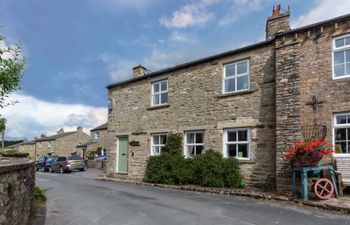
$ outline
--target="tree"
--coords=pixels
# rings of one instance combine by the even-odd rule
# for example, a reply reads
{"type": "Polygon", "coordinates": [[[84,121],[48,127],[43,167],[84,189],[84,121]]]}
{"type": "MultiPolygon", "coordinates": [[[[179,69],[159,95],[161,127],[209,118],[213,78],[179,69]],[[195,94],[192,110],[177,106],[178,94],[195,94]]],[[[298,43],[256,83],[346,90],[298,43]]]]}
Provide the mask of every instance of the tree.
{"type": "Polygon", "coordinates": [[[25,65],[27,61],[25,57],[21,53],[21,46],[19,42],[13,46],[7,46],[4,41],[6,39],[0,35],[0,108],[4,108],[6,106],[11,103],[6,103],[5,100],[9,94],[20,89],[20,83],[22,75],[25,65]]]}
{"type": "Polygon", "coordinates": [[[0,131],[2,138],[2,150],[4,150],[4,137],[6,126],[6,119],[4,118],[0,118],[0,131]]]}

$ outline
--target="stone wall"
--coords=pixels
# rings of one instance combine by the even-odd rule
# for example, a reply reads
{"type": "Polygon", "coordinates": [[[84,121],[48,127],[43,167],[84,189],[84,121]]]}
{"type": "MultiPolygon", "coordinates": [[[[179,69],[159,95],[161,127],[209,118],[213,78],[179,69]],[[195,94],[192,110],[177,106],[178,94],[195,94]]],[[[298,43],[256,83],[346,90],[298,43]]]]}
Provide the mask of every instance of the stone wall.
{"type": "Polygon", "coordinates": [[[252,185],[272,188],[275,181],[275,89],[274,45],[266,45],[253,50],[245,51],[225,57],[206,62],[159,76],[145,79],[112,89],[108,92],[114,103],[114,107],[109,117],[109,149],[113,150],[109,160],[107,172],[109,176],[114,176],[116,172],[116,140],[118,135],[128,135],[129,142],[134,141],[140,142],[140,146],[129,146],[128,177],[142,179],[151,150],[150,141],[150,135],[154,133],[173,132],[182,134],[186,131],[200,130],[205,132],[205,148],[216,150],[223,154],[223,133],[225,128],[247,127],[252,129],[252,140],[250,160],[240,160],[241,166],[247,182],[252,185]],[[224,64],[248,58],[250,62],[250,90],[245,93],[222,95],[222,82],[224,64]],[[168,79],[168,105],[164,107],[151,107],[151,82],[168,79]]]}
{"type": "Polygon", "coordinates": [[[277,142],[277,186],[278,190],[285,190],[290,189],[290,176],[289,165],[282,159],[288,146],[292,145],[296,140],[302,138],[300,130],[302,126],[317,124],[327,126],[328,133],[326,139],[330,143],[332,143],[333,113],[350,112],[350,102],[347,96],[350,96],[350,78],[345,78],[334,80],[332,76],[332,42],[334,37],[350,32],[350,26],[348,22],[344,21],[337,21],[339,22],[316,27],[302,32],[279,36],[276,41],[276,111],[277,109],[276,118],[277,126],[276,130],[277,142]],[[314,111],[311,102],[314,95],[320,103],[314,111]]]}
{"type": "Polygon", "coordinates": [[[74,133],[63,137],[56,140],[54,152],[54,155],[61,155],[59,156],[69,155],[73,152],[76,151],[76,146],[80,144],[88,142],[91,138],[90,136],[85,133],[81,131],[79,131],[74,133]]]}
{"type": "Polygon", "coordinates": [[[22,159],[9,159],[0,157],[0,225],[19,225],[30,224],[31,217],[34,209],[34,197],[35,179],[35,175],[33,161],[30,161],[22,159]]]}
{"type": "MultiPolygon", "coordinates": [[[[107,149],[107,140],[108,136],[107,129],[101,129],[103,130],[99,130],[91,131],[91,137],[93,140],[97,142],[94,146],[95,151],[99,148],[103,149],[107,149]],[[95,133],[98,132],[99,132],[99,139],[95,139],[95,133]]],[[[93,149],[89,149],[89,151],[91,150],[93,149]]]]}

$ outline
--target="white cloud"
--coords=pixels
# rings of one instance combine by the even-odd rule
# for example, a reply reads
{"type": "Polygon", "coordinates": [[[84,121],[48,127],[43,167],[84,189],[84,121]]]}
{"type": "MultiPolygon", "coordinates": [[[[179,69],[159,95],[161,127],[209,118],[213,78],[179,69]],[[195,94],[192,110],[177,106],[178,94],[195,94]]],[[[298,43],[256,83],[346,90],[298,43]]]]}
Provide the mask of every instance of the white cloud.
{"type": "Polygon", "coordinates": [[[178,32],[179,31],[175,31],[171,33],[170,36],[170,41],[175,41],[180,42],[189,41],[190,39],[190,38],[187,34],[178,32]]]}
{"type": "Polygon", "coordinates": [[[115,62],[110,64],[109,65],[109,74],[113,82],[117,82],[132,78],[132,68],[138,65],[139,63],[129,60],[119,60],[115,62]]]}
{"type": "Polygon", "coordinates": [[[208,11],[208,6],[210,5],[219,2],[216,0],[203,0],[196,3],[187,4],[185,5],[180,9],[173,12],[171,17],[164,17],[164,16],[159,19],[159,21],[161,25],[166,27],[167,28],[185,28],[190,26],[201,25],[205,24],[206,23],[211,20],[214,16],[213,12],[208,11]]]}
{"type": "Polygon", "coordinates": [[[314,23],[340,16],[346,14],[350,13],[350,1],[338,0],[317,0],[319,1],[314,1],[314,5],[310,11],[306,14],[298,17],[296,20],[291,22],[292,29],[293,28],[295,28],[314,23]]]}
{"type": "Polygon", "coordinates": [[[40,99],[22,94],[12,94],[9,98],[10,101],[17,100],[20,102],[16,104],[6,107],[1,111],[1,116],[7,119],[7,123],[6,136],[13,137],[23,137],[32,138],[43,133],[51,134],[63,127],[71,129],[80,126],[88,130],[106,122],[107,118],[107,109],[102,107],[96,107],[79,104],[71,104],[53,103],[41,100],[40,99]]]}
{"type": "Polygon", "coordinates": [[[144,11],[149,9],[155,2],[155,0],[98,0],[100,1],[93,0],[89,0],[90,4],[94,7],[102,7],[102,8],[111,12],[119,11],[132,10],[133,10],[140,13],[144,11]]]}

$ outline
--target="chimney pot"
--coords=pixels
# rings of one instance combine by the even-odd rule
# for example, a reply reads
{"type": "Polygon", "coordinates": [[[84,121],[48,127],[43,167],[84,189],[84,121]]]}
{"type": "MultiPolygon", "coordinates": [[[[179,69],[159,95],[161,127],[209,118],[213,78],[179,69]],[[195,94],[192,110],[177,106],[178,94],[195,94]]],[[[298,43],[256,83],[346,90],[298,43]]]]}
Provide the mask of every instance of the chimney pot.
{"type": "Polygon", "coordinates": [[[82,132],[83,130],[84,129],[80,126],[78,126],[77,129],[78,132],[82,132]]]}
{"type": "Polygon", "coordinates": [[[60,134],[64,133],[64,129],[62,128],[58,131],[56,132],[59,134],[60,134]]]}
{"type": "Polygon", "coordinates": [[[135,66],[137,67],[132,68],[134,77],[140,77],[145,75],[147,71],[147,70],[144,66],[140,64],[141,65],[135,66]]]}
{"type": "Polygon", "coordinates": [[[279,3],[278,5],[274,5],[273,9],[272,16],[279,16],[280,14],[280,7],[281,7],[279,3]]]}
{"type": "Polygon", "coordinates": [[[266,40],[269,40],[274,38],[277,33],[281,33],[286,32],[290,30],[289,18],[290,14],[289,8],[288,6],[288,11],[281,14],[281,6],[279,5],[275,5],[272,12],[272,16],[268,17],[266,24],[266,40]]]}

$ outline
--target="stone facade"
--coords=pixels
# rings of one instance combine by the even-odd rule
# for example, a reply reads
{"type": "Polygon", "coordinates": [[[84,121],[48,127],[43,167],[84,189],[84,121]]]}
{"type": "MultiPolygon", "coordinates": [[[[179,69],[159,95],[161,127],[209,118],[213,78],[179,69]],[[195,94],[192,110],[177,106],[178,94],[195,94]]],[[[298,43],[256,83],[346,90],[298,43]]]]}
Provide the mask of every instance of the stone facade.
{"type": "MultiPolygon", "coordinates": [[[[249,160],[239,160],[246,181],[249,185],[281,190],[290,189],[289,166],[283,159],[286,149],[297,140],[301,138],[301,127],[311,123],[326,124],[330,132],[332,129],[333,114],[337,112],[350,112],[350,101],[345,97],[350,94],[349,83],[350,78],[332,80],[332,41],[334,36],[349,33],[349,15],[289,31],[289,12],[282,14],[278,13],[268,19],[266,30],[267,41],[156,72],[136,77],[130,80],[108,86],[109,96],[113,103],[113,107],[109,114],[108,127],[108,147],[112,152],[107,167],[107,175],[136,179],[142,179],[151,153],[151,135],[158,133],[179,133],[183,134],[187,131],[203,131],[205,135],[205,148],[223,152],[224,140],[224,128],[251,128],[250,156],[249,160]],[[231,94],[223,94],[224,65],[235,61],[249,59],[250,90],[231,94]],[[158,107],[151,107],[152,82],[168,79],[168,104],[158,107]],[[118,152],[118,140],[119,136],[128,136],[129,145],[128,150],[128,174],[117,174],[118,152]],[[322,100],[315,112],[310,104],[313,95],[322,100]]],[[[332,141],[332,132],[328,133],[327,140],[332,141]]]]}
{"type": "Polygon", "coordinates": [[[0,225],[17,225],[30,224],[31,218],[34,211],[34,197],[35,179],[35,175],[33,161],[31,161],[20,159],[8,159],[0,156],[0,225]]]}
{"type": "Polygon", "coordinates": [[[82,128],[78,126],[77,131],[69,132],[65,132],[61,129],[56,135],[48,136],[42,136],[28,143],[23,143],[20,148],[20,152],[25,152],[29,153],[33,157],[36,151],[36,157],[44,156],[49,154],[54,155],[70,155],[76,151],[76,146],[79,144],[84,143],[90,140],[90,136],[83,132],[82,128]]]}
{"type": "Polygon", "coordinates": [[[90,130],[90,134],[91,138],[89,141],[76,146],[78,155],[85,159],[87,158],[88,152],[92,151],[97,152],[99,152],[99,154],[107,155],[109,154],[107,150],[107,130],[108,124],[106,123],[95,128],[90,130]]]}
{"type": "Polygon", "coordinates": [[[35,141],[26,141],[22,143],[21,143],[18,148],[18,152],[23,153],[29,153],[29,156],[32,158],[34,158],[35,154],[35,141]]]}

